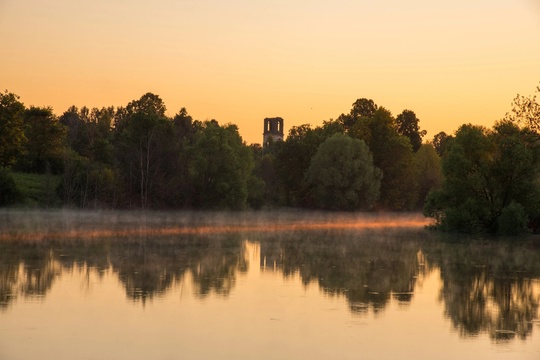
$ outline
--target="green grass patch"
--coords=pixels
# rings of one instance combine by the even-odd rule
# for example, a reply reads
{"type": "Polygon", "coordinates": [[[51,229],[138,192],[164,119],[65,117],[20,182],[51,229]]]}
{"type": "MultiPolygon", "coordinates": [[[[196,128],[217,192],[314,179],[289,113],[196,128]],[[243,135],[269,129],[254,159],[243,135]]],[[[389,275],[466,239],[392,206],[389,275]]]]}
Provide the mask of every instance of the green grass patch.
{"type": "Polygon", "coordinates": [[[14,181],[21,192],[23,196],[23,206],[38,207],[57,207],[61,206],[62,202],[58,196],[56,190],[61,181],[61,175],[20,173],[15,172],[12,173],[14,181]]]}

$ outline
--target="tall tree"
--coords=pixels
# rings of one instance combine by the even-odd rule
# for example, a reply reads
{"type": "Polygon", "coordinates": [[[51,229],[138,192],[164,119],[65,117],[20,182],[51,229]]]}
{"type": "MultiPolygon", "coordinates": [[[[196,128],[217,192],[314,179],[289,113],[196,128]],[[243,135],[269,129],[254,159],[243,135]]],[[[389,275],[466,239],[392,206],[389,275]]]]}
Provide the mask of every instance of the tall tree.
{"type": "Polygon", "coordinates": [[[58,192],[64,198],[64,203],[81,207],[87,207],[114,206],[116,201],[116,175],[112,168],[113,150],[111,124],[114,114],[114,107],[89,110],[86,106],[79,109],[73,105],[58,119],[67,129],[68,133],[67,138],[71,150],[64,155],[64,170],[61,184],[58,192]]]}
{"type": "Polygon", "coordinates": [[[422,144],[419,150],[414,155],[414,161],[416,172],[416,182],[418,189],[418,193],[417,208],[422,208],[426,200],[428,195],[432,190],[439,189],[443,181],[443,177],[440,158],[432,144],[422,144]]]}
{"type": "Polygon", "coordinates": [[[51,108],[37,107],[32,106],[24,112],[25,136],[27,139],[25,156],[21,158],[21,162],[17,165],[24,170],[32,172],[43,173],[50,171],[53,173],[61,173],[63,165],[63,157],[67,143],[66,139],[67,129],[61,124],[53,113],[51,108]]]}
{"type": "Polygon", "coordinates": [[[112,139],[111,124],[115,112],[114,107],[89,109],[85,106],[80,109],[72,105],[59,119],[60,123],[67,127],[68,131],[67,137],[69,146],[80,155],[88,158],[93,161],[99,161],[106,164],[112,163],[112,139]]]}
{"type": "Polygon", "coordinates": [[[349,114],[342,114],[338,117],[337,121],[342,124],[343,128],[347,131],[349,131],[358,123],[360,118],[370,118],[374,116],[376,111],[377,111],[378,107],[373,100],[364,98],[357,99],[352,105],[352,108],[349,114]]]}
{"type": "Polygon", "coordinates": [[[113,142],[112,124],[114,117],[115,111],[114,107],[93,108],[90,113],[90,128],[88,133],[90,140],[92,152],[92,159],[108,165],[112,164],[113,154],[113,147],[112,140],[113,142]]]}
{"type": "Polygon", "coordinates": [[[150,200],[157,200],[156,190],[159,186],[158,182],[162,181],[165,169],[170,163],[170,156],[165,153],[170,150],[170,146],[172,138],[172,122],[167,119],[165,115],[166,107],[160,97],[151,93],[146,93],[139,99],[131,102],[124,108],[118,109],[115,115],[116,149],[116,154],[120,167],[120,171],[124,178],[129,196],[138,193],[139,200],[138,204],[143,208],[150,207],[150,200]]]}
{"type": "Polygon", "coordinates": [[[443,157],[446,153],[451,145],[454,136],[448,135],[443,131],[442,131],[438,133],[433,137],[432,143],[437,153],[440,157],[443,157]]]}
{"type": "Polygon", "coordinates": [[[0,93],[0,165],[5,167],[13,165],[16,161],[18,156],[23,152],[25,139],[23,120],[25,108],[23,104],[19,100],[19,96],[9,92],[6,89],[5,93],[0,93]]]}
{"type": "MultiPolygon", "coordinates": [[[[252,153],[253,165],[248,181],[248,197],[247,202],[251,209],[260,209],[267,201],[267,194],[268,196],[266,179],[263,178],[261,165],[263,164],[262,157],[270,157],[269,153],[263,155],[263,147],[259,144],[251,144],[249,147],[252,153]]],[[[282,144],[282,141],[278,142],[282,144]]]]}
{"type": "Polygon", "coordinates": [[[170,205],[176,207],[188,207],[192,205],[194,192],[194,188],[189,176],[189,171],[191,151],[196,133],[200,130],[200,121],[194,121],[185,108],[181,108],[172,120],[173,144],[169,166],[171,172],[166,186],[169,190],[169,195],[170,205]]]}
{"type": "Polygon", "coordinates": [[[373,159],[368,148],[362,140],[353,139],[346,135],[338,133],[329,138],[319,146],[315,155],[312,159],[306,174],[308,183],[313,187],[314,199],[318,207],[326,209],[339,210],[353,210],[361,208],[371,208],[378,198],[380,185],[381,171],[373,165],[373,159]]]}
{"type": "Polygon", "coordinates": [[[363,117],[372,117],[375,113],[378,107],[371,99],[362,98],[357,100],[352,104],[351,114],[354,118],[363,117]]]}
{"type": "Polygon", "coordinates": [[[382,170],[383,176],[381,182],[381,192],[379,203],[381,207],[394,210],[410,209],[414,206],[417,198],[415,179],[415,174],[412,148],[408,139],[398,134],[395,125],[395,121],[390,112],[381,106],[375,112],[371,118],[362,117],[348,133],[353,137],[364,140],[372,152],[375,166],[382,170]]]}
{"type": "Polygon", "coordinates": [[[75,106],[72,106],[59,117],[59,122],[67,128],[67,142],[70,148],[71,148],[79,153],[83,153],[78,149],[78,145],[80,134],[80,129],[84,123],[79,109],[75,106]]]}
{"type": "Polygon", "coordinates": [[[540,133],[540,103],[537,99],[537,94],[540,94],[540,86],[537,86],[536,90],[536,94],[528,97],[524,96],[518,94],[512,103],[512,108],[511,112],[507,113],[505,119],[517,123],[517,124],[526,126],[538,133],[540,133]]]}
{"type": "Polygon", "coordinates": [[[396,117],[397,130],[400,135],[403,135],[409,138],[411,144],[414,152],[418,151],[418,150],[422,144],[422,138],[428,133],[424,130],[421,131],[419,125],[419,120],[414,112],[410,110],[405,110],[396,117]]]}
{"type": "Polygon", "coordinates": [[[288,136],[286,140],[283,144],[274,144],[277,148],[276,163],[280,180],[280,185],[281,196],[285,205],[292,206],[312,206],[305,177],[305,174],[310,164],[311,159],[315,154],[320,144],[333,135],[337,133],[343,133],[343,127],[339,122],[330,120],[324,122],[322,126],[313,128],[309,125],[303,125],[291,128],[288,136]]]}
{"type": "Polygon", "coordinates": [[[191,149],[190,176],[194,189],[194,206],[204,208],[227,208],[240,209],[245,207],[248,196],[248,183],[253,165],[252,151],[244,145],[241,137],[238,132],[238,128],[234,125],[220,126],[216,120],[204,122],[201,130],[195,134],[194,142],[191,149]]]}

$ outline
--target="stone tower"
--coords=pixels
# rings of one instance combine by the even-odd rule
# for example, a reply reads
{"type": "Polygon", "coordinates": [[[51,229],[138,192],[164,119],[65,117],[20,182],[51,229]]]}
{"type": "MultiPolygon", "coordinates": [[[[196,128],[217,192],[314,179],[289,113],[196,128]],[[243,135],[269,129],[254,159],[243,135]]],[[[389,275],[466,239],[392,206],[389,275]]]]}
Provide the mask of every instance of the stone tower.
{"type": "Polygon", "coordinates": [[[275,118],[265,118],[264,121],[263,144],[263,147],[268,146],[270,142],[283,141],[283,120],[280,116],[275,118]]]}

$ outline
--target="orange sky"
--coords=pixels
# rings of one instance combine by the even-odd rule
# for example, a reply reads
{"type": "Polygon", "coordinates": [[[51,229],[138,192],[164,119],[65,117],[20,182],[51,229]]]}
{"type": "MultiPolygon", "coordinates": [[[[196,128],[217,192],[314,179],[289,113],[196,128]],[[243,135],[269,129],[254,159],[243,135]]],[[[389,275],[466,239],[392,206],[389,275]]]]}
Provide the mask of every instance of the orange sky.
{"type": "Polygon", "coordinates": [[[540,80],[540,0],[457,0],[453,1],[411,0],[331,0],[262,0],[258,1],[238,0],[95,0],[86,2],[69,0],[0,0],[0,88],[18,94],[26,105],[49,106],[60,116],[70,105],[94,107],[123,106],[148,91],[161,95],[172,117],[183,106],[198,120],[215,119],[222,123],[236,123],[247,143],[261,142],[264,117],[284,117],[286,132],[291,126],[307,123],[315,125],[349,111],[356,98],[370,98],[396,115],[406,108],[415,111],[429,139],[439,131],[453,132],[460,125],[468,122],[490,126],[507,112],[516,94],[531,95],[540,80]]]}

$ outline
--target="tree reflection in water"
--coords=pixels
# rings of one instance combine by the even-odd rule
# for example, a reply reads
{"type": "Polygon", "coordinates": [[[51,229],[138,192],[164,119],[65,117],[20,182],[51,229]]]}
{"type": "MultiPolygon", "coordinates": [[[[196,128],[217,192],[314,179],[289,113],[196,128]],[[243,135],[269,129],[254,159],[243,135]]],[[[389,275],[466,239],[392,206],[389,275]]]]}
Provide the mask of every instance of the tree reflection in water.
{"type": "Polygon", "coordinates": [[[33,242],[9,241],[0,242],[0,306],[4,308],[19,295],[28,296],[45,295],[62,271],[69,271],[75,267],[89,271],[96,271],[101,277],[103,269],[111,268],[118,276],[124,286],[128,298],[144,303],[156,296],[162,295],[174,285],[182,281],[187,270],[191,272],[197,295],[203,297],[213,292],[226,296],[234,288],[236,272],[246,272],[248,267],[245,258],[245,248],[237,233],[228,235],[207,237],[197,236],[113,239],[81,241],[73,240],[62,241],[58,240],[33,242]]]}
{"type": "Polygon", "coordinates": [[[440,297],[444,304],[446,314],[460,334],[470,336],[487,331],[493,339],[502,340],[518,337],[524,340],[533,330],[533,321],[539,318],[540,288],[540,255],[538,250],[531,247],[529,241],[523,240],[521,244],[502,241],[490,241],[468,240],[467,242],[457,243],[431,242],[424,246],[428,258],[440,268],[442,281],[440,297]]]}
{"type": "Polygon", "coordinates": [[[19,296],[28,297],[40,297],[45,296],[50,289],[56,277],[61,271],[59,264],[55,261],[52,253],[39,244],[35,243],[26,243],[14,245],[0,242],[0,309],[5,308],[19,296]]]}
{"type": "Polygon", "coordinates": [[[273,271],[286,277],[298,274],[304,286],[315,281],[327,296],[344,296],[352,313],[358,314],[379,313],[394,299],[405,307],[413,300],[415,287],[432,269],[440,269],[441,277],[440,299],[444,305],[445,313],[459,333],[465,336],[487,333],[495,340],[516,338],[525,339],[532,333],[534,321],[538,321],[540,297],[540,254],[526,239],[519,243],[468,240],[461,243],[442,241],[437,235],[420,229],[401,231],[379,230],[366,231],[352,230],[305,230],[301,231],[282,231],[262,233],[240,233],[125,237],[121,238],[57,239],[30,241],[3,239],[0,243],[0,312],[18,297],[45,296],[62,271],[70,271],[74,268],[102,275],[103,271],[109,269],[121,280],[128,298],[143,304],[157,296],[161,296],[185,279],[189,272],[197,296],[202,298],[212,294],[226,297],[234,289],[238,274],[248,272],[249,264],[246,254],[246,239],[260,243],[260,265],[264,271],[273,271]]]}
{"type": "Polygon", "coordinates": [[[351,311],[355,313],[365,313],[372,309],[375,313],[385,308],[392,295],[398,300],[405,304],[409,303],[413,296],[413,290],[418,277],[423,270],[423,261],[420,251],[421,232],[370,231],[369,232],[329,231],[295,233],[275,239],[261,240],[261,266],[271,269],[279,269],[286,277],[298,272],[305,286],[315,280],[327,295],[342,295],[346,297],[351,311]]]}
{"type": "Polygon", "coordinates": [[[201,236],[191,237],[184,236],[180,237],[140,239],[127,242],[111,248],[110,257],[111,266],[118,275],[125,287],[128,297],[134,300],[141,300],[143,303],[157,295],[162,295],[175,284],[181,282],[186,272],[191,272],[197,295],[203,297],[213,292],[222,295],[228,295],[234,286],[236,272],[247,270],[242,242],[238,235],[232,235],[205,237],[201,236]]]}

